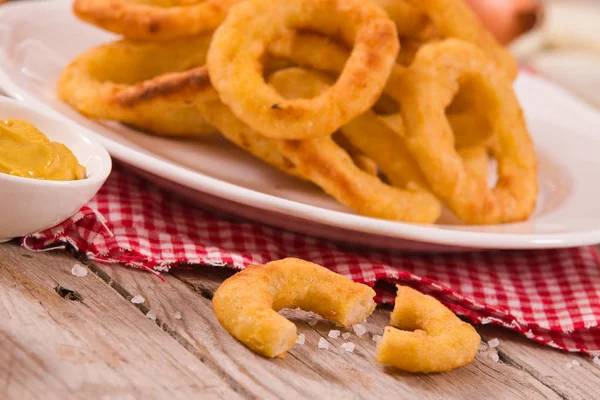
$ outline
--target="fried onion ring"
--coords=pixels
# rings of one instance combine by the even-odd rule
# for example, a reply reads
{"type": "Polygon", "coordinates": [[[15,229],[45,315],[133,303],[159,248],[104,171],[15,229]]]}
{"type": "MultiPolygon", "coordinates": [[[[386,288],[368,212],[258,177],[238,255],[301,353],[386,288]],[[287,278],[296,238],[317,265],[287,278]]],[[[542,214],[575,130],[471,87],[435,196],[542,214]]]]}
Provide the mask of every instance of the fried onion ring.
{"type": "MultiPolygon", "coordinates": [[[[393,220],[427,223],[434,222],[441,214],[441,203],[428,191],[425,181],[401,138],[380,122],[374,114],[367,112],[341,128],[340,133],[355,147],[375,162],[396,188],[387,185],[377,178],[360,171],[346,152],[329,137],[312,139],[301,141],[278,141],[279,151],[294,163],[299,172],[342,203],[364,215],[393,220]]],[[[299,97],[309,98],[327,90],[327,83],[332,80],[324,74],[299,68],[291,68],[275,72],[269,79],[269,83],[286,98],[299,97]]]]}
{"type": "Polygon", "coordinates": [[[372,106],[380,95],[396,59],[399,47],[395,26],[382,9],[370,2],[359,0],[334,0],[322,1],[300,0],[247,0],[233,7],[223,23],[216,31],[208,53],[208,65],[211,81],[222,99],[240,119],[265,136],[280,139],[305,139],[330,135],[342,125],[366,111],[372,106]],[[301,28],[318,31],[327,35],[340,35],[342,41],[353,49],[336,83],[320,95],[312,99],[286,99],[264,83],[261,61],[268,45],[278,36],[292,34],[292,30],[301,28]]]}
{"type": "Polygon", "coordinates": [[[214,31],[224,18],[229,8],[239,0],[74,0],[73,11],[78,18],[104,29],[122,35],[127,39],[161,41],[193,36],[214,31]]]}
{"type": "Polygon", "coordinates": [[[476,14],[464,0],[407,0],[416,8],[428,16],[431,20],[442,37],[461,39],[479,46],[488,56],[492,58],[499,71],[503,71],[512,81],[517,76],[518,68],[516,60],[506,48],[499,44],[492,34],[484,28],[480,20],[476,14]]]}
{"type": "Polygon", "coordinates": [[[481,339],[473,326],[461,320],[440,302],[432,297],[425,295],[405,286],[397,286],[398,290],[394,308],[391,317],[390,326],[386,327],[383,337],[377,345],[376,361],[385,365],[390,365],[402,370],[418,373],[445,372],[470,364],[477,353],[481,339]]]}
{"type": "Polygon", "coordinates": [[[118,121],[151,133],[168,136],[200,136],[218,134],[213,126],[208,124],[200,114],[190,98],[183,98],[182,93],[209,84],[204,70],[183,74],[177,73],[204,65],[211,36],[201,36],[195,38],[158,43],[146,42],[136,42],[123,40],[106,44],[87,51],[79,56],[64,69],[59,78],[57,89],[59,98],[86,116],[92,118],[118,121]]]}
{"type": "Polygon", "coordinates": [[[477,46],[455,39],[448,39],[440,43],[423,46],[409,70],[405,72],[401,85],[397,89],[395,98],[401,105],[401,110],[406,129],[405,137],[407,146],[418,163],[434,193],[438,195],[461,220],[474,224],[487,224],[512,222],[524,220],[530,215],[535,207],[538,190],[537,175],[537,161],[532,141],[527,130],[523,114],[510,82],[477,46]],[[498,162],[498,182],[492,190],[479,179],[475,179],[465,166],[455,148],[452,131],[444,111],[458,91],[460,83],[466,81],[476,85],[482,97],[480,101],[487,102],[486,112],[492,128],[495,146],[494,155],[498,162]]]}
{"type": "Polygon", "coordinates": [[[356,147],[343,135],[338,133],[333,135],[334,142],[345,151],[346,151],[351,158],[356,166],[362,170],[370,175],[374,176],[378,176],[379,172],[379,169],[376,163],[370,158],[364,154],[361,150],[356,147]]]}
{"type": "Polygon", "coordinates": [[[299,308],[316,313],[328,320],[346,326],[350,326],[366,319],[374,310],[376,305],[374,301],[375,291],[367,285],[354,282],[321,266],[303,260],[287,258],[262,265],[252,265],[224,281],[215,293],[212,302],[215,315],[222,326],[233,336],[254,351],[267,357],[280,357],[293,347],[297,337],[296,325],[276,312],[285,308],[299,308]]]}
{"type": "Polygon", "coordinates": [[[396,25],[398,34],[401,38],[410,37],[414,38],[418,37],[427,29],[430,22],[428,17],[421,11],[409,3],[405,0],[375,0],[374,2],[384,9],[390,18],[396,25]]]}

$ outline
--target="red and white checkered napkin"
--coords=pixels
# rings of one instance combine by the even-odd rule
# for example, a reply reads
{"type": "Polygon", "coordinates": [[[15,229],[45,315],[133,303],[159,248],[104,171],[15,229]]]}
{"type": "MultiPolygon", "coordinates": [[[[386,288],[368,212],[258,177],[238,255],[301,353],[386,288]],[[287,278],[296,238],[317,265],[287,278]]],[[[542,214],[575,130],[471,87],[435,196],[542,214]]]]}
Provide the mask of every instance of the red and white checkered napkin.
{"type": "Polygon", "coordinates": [[[98,263],[119,263],[155,271],[167,271],[170,267],[185,264],[223,266],[242,268],[251,263],[262,263],[287,257],[297,257],[323,265],[356,281],[376,286],[379,302],[393,302],[396,283],[408,284],[441,300],[457,313],[465,316],[475,323],[501,325],[517,331],[536,341],[565,350],[600,354],[600,258],[595,248],[586,247],[563,250],[489,252],[445,255],[409,255],[383,251],[355,252],[328,242],[252,223],[224,219],[197,208],[116,166],[110,178],[95,198],[71,219],[53,229],[23,238],[23,246],[37,251],[68,242],[98,263]]]}

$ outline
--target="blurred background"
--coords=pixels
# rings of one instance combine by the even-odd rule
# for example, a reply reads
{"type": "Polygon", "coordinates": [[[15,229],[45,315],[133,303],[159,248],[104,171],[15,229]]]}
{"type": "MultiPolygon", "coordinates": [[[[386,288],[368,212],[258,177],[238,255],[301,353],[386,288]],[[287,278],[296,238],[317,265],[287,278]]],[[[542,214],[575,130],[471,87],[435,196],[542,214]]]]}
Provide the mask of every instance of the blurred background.
{"type": "Polygon", "coordinates": [[[591,105],[600,109],[600,0],[466,0],[479,16],[486,27],[497,37],[500,42],[509,47],[521,65],[542,75],[570,90],[591,105]]]}

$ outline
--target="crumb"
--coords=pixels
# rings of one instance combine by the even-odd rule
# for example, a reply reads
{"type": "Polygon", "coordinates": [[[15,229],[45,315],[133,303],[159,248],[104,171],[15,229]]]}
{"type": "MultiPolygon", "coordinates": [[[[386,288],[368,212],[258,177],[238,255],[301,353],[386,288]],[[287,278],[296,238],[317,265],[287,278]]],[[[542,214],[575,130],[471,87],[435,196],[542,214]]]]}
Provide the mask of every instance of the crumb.
{"type": "Polygon", "coordinates": [[[346,332],[341,335],[344,340],[346,340],[350,338],[351,334],[348,332],[346,332]]]}
{"type": "Polygon", "coordinates": [[[495,338],[494,338],[487,343],[490,348],[494,348],[498,347],[500,343],[499,339],[495,338]]]}
{"type": "Polygon", "coordinates": [[[137,295],[130,299],[131,303],[136,304],[140,304],[144,302],[146,300],[141,295],[137,295]]]}
{"type": "Polygon", "coordinates": [[[178,319],[176,320],[181,320],[182,318],[182,314],[178,311],[177,311],[173,314],[173,318],[178,319]]]}
{"type": "Polygon", "coordinates": [[[600,356],[595,356],[593,359],[593,363],[598,366],[600,366],[600,356]]]}
{"type": "Polygon", "coordinates": [[[300,333],[295,343],[299,345],[304,345],[305,343],[305,334],[300,333]]]}
{"type": "Polygon", "coordinates": [[[310,320],[309,319],[308,324],[309,326],[314,327],[317,323],[318,321],[314,319],[310,320]]]}
{"type": "Polygon", "coordinates": [[[382,336],[380,335],[373,335],[372,340],[377,343],[382,339],[382,336]]]}

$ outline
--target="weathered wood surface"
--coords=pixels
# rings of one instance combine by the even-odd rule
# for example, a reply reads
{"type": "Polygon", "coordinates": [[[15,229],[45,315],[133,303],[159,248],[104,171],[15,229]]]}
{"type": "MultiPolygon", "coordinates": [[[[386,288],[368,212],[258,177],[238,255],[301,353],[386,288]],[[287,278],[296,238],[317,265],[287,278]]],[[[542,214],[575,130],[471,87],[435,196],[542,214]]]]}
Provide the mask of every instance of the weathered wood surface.
{"type": "Polygon", "coordinates": [[[384,398],[423,399],[595,399],[600,391],[600,369],[585,357],[545,348],[504,330],[488,327],[479,330],[485,340],[498,337],[500,362],[495,362],[488,353],[480,353],[470,366],[446,374],[416,375],[393,372],[373,362],[376,343],[370,337],[382,332],[389,319],[389,311],[379,308],[365,324],[369,333],[359,338],[353,333],[348,340],[357,346],[353,354],[340,349],[343,338],[328,338],[329,330],[338,328],[322,320],[312,327],[306,314],[292,312],[301,333],[306,334],[306,343],[295,347],[284,360],[268,360],[254,354],[228,335],[215,320],[210,301],[212,293],[230,272],[225,269],[174,270],[171,274],[165,274],[166,284],[148,273],[119,266],[89,265],[90,270],[96,273],[80,279],[71,275],[70,268],[76,262],[73,258],[57,252],[33,255],[12,244],[0,246],[0,322],[1,348],[16,348],[17,356],[0,352],[0,399],[7,381],[13,389],[4,392],[7,398],[24,398],[19,391],[29,390],[32,398],[38,393],[60,396],[74,389],[90,398],[102,398],[101,394],[128,394],[135,398],[158,398],[167,392],[181,398],[204,398],[210,394],[224,398],[327,398],[362,399],[384,398]],[[84,303],[64,300],[54,293],[55,281],[84,295],[84,303]],[[128,299],[136,295],[142,295],[146,300],[136,308],[128,299]],[[73,352],[55,350],[72,341],[78,348],[73,352]],[[328,350],[316,348],[321,336],[331,344],[328,350]],[[150,309],[157,315],[156,323],[144,316],[150,309]],[[575,358],[582,364],[569,369],[566,364],[575,358]]]}
{"type": "Polygon", "coordinates": [[[201,394],[203,398],[239,398],[228,383],[184,348],[179,343],[91,272],[87,277],[78,278],[70,274],[74,259],[58,252],[33,255],[14,245],[1,245],[0,250],[0,399],[138,398],[188,398],[201,394]],[[81,294],[83,301],[76,301],[63,298],[54,290],[57,284],[81,294]]]}

